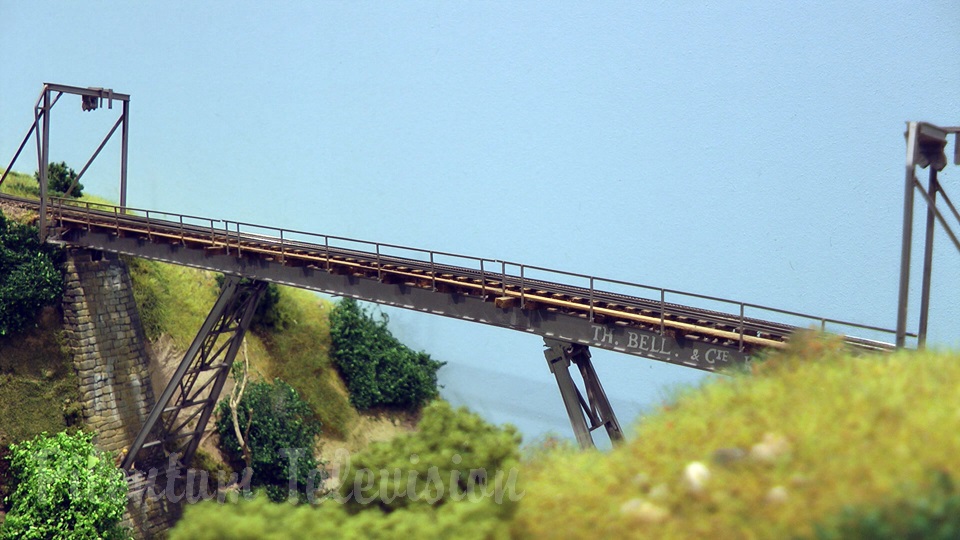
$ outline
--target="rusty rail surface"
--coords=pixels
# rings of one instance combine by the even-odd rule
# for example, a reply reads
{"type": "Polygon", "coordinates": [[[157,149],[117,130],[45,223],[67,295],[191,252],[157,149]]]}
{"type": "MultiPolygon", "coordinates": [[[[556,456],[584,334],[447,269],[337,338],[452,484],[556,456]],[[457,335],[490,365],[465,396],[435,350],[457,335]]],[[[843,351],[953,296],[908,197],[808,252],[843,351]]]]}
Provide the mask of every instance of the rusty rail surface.
{"type": "MultiPolygon", "coordinates": [[[[593,321],[623,324],[663,333],[670,332],[741,348],[782,347],[797,328],[812,327],[835,331],[837,327],[894,336],[894,330],[729,299],[506,261],[228,220],[51,197],[48,209],[53,239],[62,239],[73,229],[107,231],[116,236],[135,236],[150,242],[165,242],[237,257],[258,258],[288,266],[300,266],[440,291],[478,296],[499,306],[560,311],[593,321]],[[753,312],[796,319],[798,324],[785,324],[758,318],[753,312]],[[697,302],[713,304],[717,309],[684,305],[697,302]],[[669,300],[681,299],[684,304],[669,300]]],[[[845,336],[845,340],[855,347],[871,350],[893,350],[893,345],[880,340],[845,336]]],[[[37,201],[2,195],[4,201],[39,210],[37,201]]]]}

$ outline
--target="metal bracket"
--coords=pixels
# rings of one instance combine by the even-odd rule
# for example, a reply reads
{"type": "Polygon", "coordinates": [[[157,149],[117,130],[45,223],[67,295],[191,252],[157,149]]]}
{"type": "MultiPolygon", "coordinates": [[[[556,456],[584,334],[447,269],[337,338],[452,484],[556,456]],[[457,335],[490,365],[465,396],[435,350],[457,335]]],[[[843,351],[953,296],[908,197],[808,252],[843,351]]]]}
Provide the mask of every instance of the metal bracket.
{"type": "Polygon", "coordinates": [[[243,339],[252,319],[258,302],[266,288],[266,283],[259,281],[243,281],[239,278],[228,276],[219,297],[173,376],[145,422],[123,460],[121,467],[128,473],[136,464],[143,470],[150,466],[162,467],[173,453],[185,467],[192,460],[243,339]]]}
{"type": "Polygon", "coordinates": [[[595,447],[591,432],[601,427],[605,428],[612,443],[617,444],[623,441],[624,437],[618,421],[592,364],[589,346],[544,338],[545,348],[544,354],[551,372],[555,375],[565,407],[578,443],[582,450],[595,447]],[[576,364],[581,374],[586,392],[586,400],[569,373],[570,363],[576,364]]]}

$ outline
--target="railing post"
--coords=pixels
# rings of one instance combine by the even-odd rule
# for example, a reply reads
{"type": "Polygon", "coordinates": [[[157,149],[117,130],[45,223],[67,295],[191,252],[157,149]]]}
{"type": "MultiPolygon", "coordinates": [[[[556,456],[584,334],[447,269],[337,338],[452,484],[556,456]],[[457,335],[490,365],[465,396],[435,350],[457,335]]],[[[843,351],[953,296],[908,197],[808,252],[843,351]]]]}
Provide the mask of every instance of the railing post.
{"type": "Polygon", "coordinates": [[[484,259],[480,258],[481,283],[481,294],[482,298],[486,299],[486,291],[485,293],[486,285],[486,281],[484,269],[484,259]]]}
{"type": "Polygon", "coordinates": [[[281,253],[280,262],[281,264],[285,264],[285,247],[283,233],[283,229],[280,229],[280,235],[281,253]]]}
{"type": "Polygon", "coordinates": [[[330,265],[329,242],[329,236],[324,235],[324,244],[325,260],[326,269],[329,273],[330,269],[330,265]]]}
{"type": "Polygon", "coordinates": [[[152,242],[152,229],[150,221],[150,212],[149,210],[145,210],[147,225],[148,240],[152,242]]]}
{"type": "Polygon", "coordinates": [[[520,264],[520,281],[521,303],[521,309],[525,309],[525,290],[524,264],[520,264]]]}
{"type": "Polygon", "coordinates": [[[116,233],[118,237],[120,236],[119,217],[118,211],[118,207],[114,206],[114,211],[115,223],[116,233]]]}
{"type": "Polygon", "coordinates": [[[506,278],[506,273],[505,269],[506,263],[505,261],[501,261],[502,271],[502,284],[501,282],[502,289],[502,293],[505,297],[506,293],[506,285],[507,287],[506,278]]]}
{"type": "Polygon", "coordinates": [[[745,310],[745,306],[741,301],[740,306],[740,313],[739,336],[739,351],[743,353],[744,347],[745,316],[744,318],[745,310]]]}
{"type": "Polygon", "coordinates": [[[238,245],[238,249],[237,250],[238,254],[238,258],[242,258],[242,247],[241,242],[240,223],[236,221],[236,229],[238,245]]]}
{"type": "Polygon", "coordinates": [[[382,281],[381,257],[380,256],[380,243],[375,243],[376,257],[376,261],[378,273],[378,281],[382,281]]]}
{"type": "Polygon", "coordinates": [[[434,292],[437,291],[436,282],[436,274],[434,258],[434,252],[430,250],[430,263],[431,267],[432,285],[432,289],[434,292]]]}
{"type": "Polygon", "coordinates": [[[660,291],[661,295],[660,322],[660,334],[662,337],[665,333],[665,320],[664,322],[665,314],[665,290],[661,288],[660,291]]]}
{"type": "Polygon", "coordinates": [[[594,278],[592,275],[589,279],[590,286],[589,305],[589,319],[592,324],[594,321],[594,278]]]}
{"type": "Polygon", "coordinates": [[[184,232],[183,215],[179,215],[180,235],[180,237],[181,245],[185,247],[184,232]]]}

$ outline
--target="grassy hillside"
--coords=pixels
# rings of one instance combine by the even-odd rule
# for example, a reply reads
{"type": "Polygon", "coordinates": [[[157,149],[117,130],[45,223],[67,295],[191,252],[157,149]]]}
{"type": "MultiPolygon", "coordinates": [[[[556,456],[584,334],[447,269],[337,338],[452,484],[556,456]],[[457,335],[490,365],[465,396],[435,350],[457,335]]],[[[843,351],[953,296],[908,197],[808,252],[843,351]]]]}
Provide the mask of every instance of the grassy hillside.
{"type": "MultiPolygon", "coordinates": [[[[35,325],[20,334],[0,337],[0,447],[32,437],[44,431],[57,432],[77,423],[82,419],[76,375],[69,352],[64,343],[59,312],[55,306],[43,310],[35,325]]],[[[32,175],[11,172],[0,188],[0,192],[28,197],[37,197],[38,188],[32,175]]],[[[0,208],[9,219],[26,223],[35,221],[35,214],[11,208],[0,208]]]]}
{"type": "Polygon", "coordinates": [[[953,401],[960,378],[960,358],[956,354],[902,353],[887,357],[849,357],[836,342],[800,338],[787,354],[775,356],[752,376],[738,376],[685,392],[669,407],[640,421],[635,440],[608,454],[560,452],[527,467],[526,494],[513,527],[520,537],[562,537],[707,538],[782,538],[815,537],[814,524],[831,522],[847,508],[869,507],[930,492],[932,478],[943,473],[960,480],[960,436],[960,409],[953,401]]]}
{"type": "MultiPolygon", "coordinates": [[[[276,330],[256,330],[247,333],[247,350],[255,377],[268,379],[280,378],[292,385],[311,406],[323,423],[325,434],[341,438],[348,436],[358,415],[350,405],[344,387],[331,363],[328,353],[330,340],[327,318],[329,303],[308,292],[281,286],[277,309],[283,312],[284,327],[276,330]]],[[[156,345],[167,340],[172,343],[169,360],[178,362],[198,331],[219,293],[215,273],[130,257],[127,262],[131,271],[134,293],[148,339],[156,345]]]]}
{"type": "Polygon", "coordinates": [[[0,187],[0,193],[8,194],[22,197],[35,198],[39,198],[39,187],[32,175],[24,174],[12,170],[0,187]]]}
{"type": "MultiPolygon", "coordinates": [[[[11,171],[0,187],[0,193],[8,194],[22,197],[39,199],[39,186],[32,174],[26,174],[15,171],[11,171]]],[[[112,204],[116,204],[104,198],[89,194],[84,194],[79,200],[95,203],[112,204]]],[[[0,170],[1,175],[3,170],[0,170]]]]}
{"type": "Polygon", "coordinates": [[[75,425],[82,419],[79,401],[78,384],[70,355],[62,341],[62,328],[56,308],[48,308],[39,319],[37,327],[18,335],[0,337],[0,446],[30,438],[44,431],[52,433],[61,431],[70,425],[75,425]]]}

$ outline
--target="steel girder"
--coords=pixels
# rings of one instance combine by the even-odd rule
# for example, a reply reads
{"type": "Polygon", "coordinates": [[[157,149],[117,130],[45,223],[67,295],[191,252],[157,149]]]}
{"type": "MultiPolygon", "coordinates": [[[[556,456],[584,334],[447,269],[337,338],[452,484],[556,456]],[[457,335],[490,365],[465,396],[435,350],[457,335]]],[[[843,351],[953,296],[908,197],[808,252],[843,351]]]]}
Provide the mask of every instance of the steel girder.
{"type": "Polygon", "coordinates": [[[124,458],[122,468],[129,472],[137,462],[143,470],[151,466],[161,466],[172,458],[187,467],[195,453],[256,309],[267,283],[259,281],[247,281],[228,275],[218,299],[124,458]]]}

